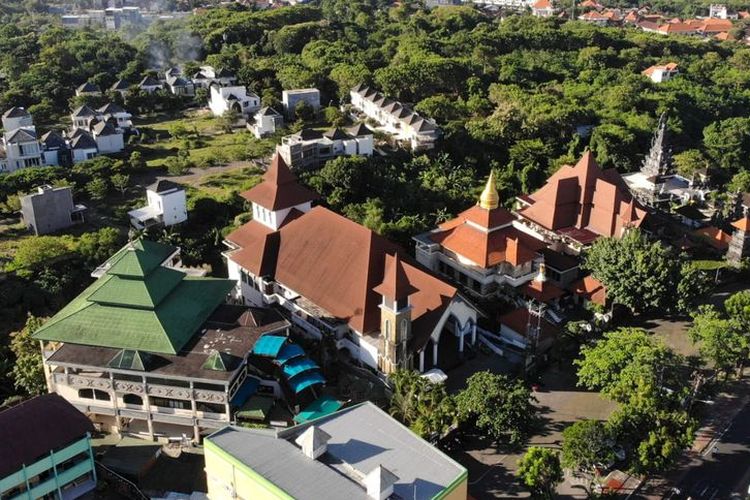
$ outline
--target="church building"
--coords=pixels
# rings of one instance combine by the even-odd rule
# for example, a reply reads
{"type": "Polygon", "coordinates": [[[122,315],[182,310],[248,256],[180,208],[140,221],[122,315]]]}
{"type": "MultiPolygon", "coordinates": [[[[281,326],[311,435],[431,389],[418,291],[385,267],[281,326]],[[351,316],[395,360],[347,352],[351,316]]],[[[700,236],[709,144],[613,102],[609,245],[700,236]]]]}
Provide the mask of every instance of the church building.
{"type": "Polygon", "coordinates": [[[467,343],[475,344],[477,311],[458,293],[457,289],[425,270],[396,245],[371,230],[325,208],[311,205],[318,195],[299,184],[280,156],[276,154],[261,184],[241,194],[252,206],[253,219],[227,236],[225,242],[229,278],[236,280],[235,297],[247,304],[277,308],[290,318],[293,325],[313,338],[333,340],[337,348],[368,367],[389,373],[398,368],[412,368],[425,371],[433,367],[450,368],[460,360],[467,343]]]}

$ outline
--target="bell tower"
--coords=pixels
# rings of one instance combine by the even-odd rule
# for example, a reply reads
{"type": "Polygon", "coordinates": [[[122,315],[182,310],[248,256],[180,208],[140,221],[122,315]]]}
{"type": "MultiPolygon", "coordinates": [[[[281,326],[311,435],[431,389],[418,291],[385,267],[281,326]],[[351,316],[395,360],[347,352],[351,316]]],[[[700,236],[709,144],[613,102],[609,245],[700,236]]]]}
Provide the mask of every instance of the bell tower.
{"type": "Polygon", "coordinates": [[[411,335],[411,305],[409,296],[418,291],[409,282],[406,272],[397,252],[395,255],[386,255],[384,278],[382,283],[373,289],[382,296],[381,306],[380,339],[378,351],[378,364],[381,371],[387,374],[391,373],[400,368],[405,369],[412,369],[412,358],[408,345],[411,335]]]}

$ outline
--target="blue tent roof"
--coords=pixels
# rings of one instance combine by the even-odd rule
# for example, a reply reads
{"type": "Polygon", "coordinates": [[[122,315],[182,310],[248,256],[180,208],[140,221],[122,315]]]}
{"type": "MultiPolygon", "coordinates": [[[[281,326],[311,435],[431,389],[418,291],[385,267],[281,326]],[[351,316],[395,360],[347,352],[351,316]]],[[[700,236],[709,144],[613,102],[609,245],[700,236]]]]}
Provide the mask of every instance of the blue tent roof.
{"type": "Polygon", "coordinates": [[[238,407],[242,406],[247,400],[251,396],[256,392],[260,384],[259,380],[252,377],[248,377],[232,398],[230,402],[231,405],[238,407]]]}
{"type": "Polygon", "coordinates": [[[288,339],[286,337],[270,335],[265,335],[257,340],[253,348],[253,353],[260,356],[272,357],[274,358],[278,356],[279,352],[288,339]]]}
{"type": "Polygon", "coordinates": [[[291,343],[284,346],[278,354],[276,354],[276,360],[278,364],[282,365],[286,363],[292,359],[298,357],[306,355],[304,351],[298,344],[291,343]]]}
{"type": "Polygon", "coordinates": [[[306,357],[297,357],[283,365],[283,373],[286,378],[289,379],[306,371],[313,369],[318,369],[318,366],[313,361],[306,357]]]}
{"type": "Polygon", "coordinates": [[[318,384],[324,384],[325,380],[321,374],[317,371],[307,371],[289,380],[289,384],[296,394],[313,385],[318,384]]]}

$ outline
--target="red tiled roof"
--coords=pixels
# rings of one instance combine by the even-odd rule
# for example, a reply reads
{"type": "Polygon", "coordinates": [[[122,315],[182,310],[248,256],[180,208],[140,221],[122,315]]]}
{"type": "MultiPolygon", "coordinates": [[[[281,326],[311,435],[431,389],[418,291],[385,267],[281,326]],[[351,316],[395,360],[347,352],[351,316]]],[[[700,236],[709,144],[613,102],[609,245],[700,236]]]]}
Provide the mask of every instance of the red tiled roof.
{"type": "Polygon", "coordinates": [[[538,0],[533,4],[532,8],[534,9],[541,10],[552,9],[553,7],[550,1],[548,0],[538,0]]]}
{"type": "Polygon", "coordinates": [[[590,275],[589,275],[571,284],[571,290],[576,294],[583,296],[592,302],[604,306],[606,303],[606,289],[603,284],[590,275]]]}
{"type": "Polygon", "coordinates": [[[544,247],[543,243],[511,226],[488,232],[480,230],[465,223],[451,229],[434,233],[430,236],[433,241],[440,244],[446,249],[470,260],[475,264],[484,268],[488,268],[503,262],[507,262],[515,266],[533,260],[537,251],[544,247]]]}
{"type": "Polygon", "coordinates": [[[274,263],[272,260],[278,241],[277,235],[269,228],[254,220],[245,224],[228,235],[226,240],[242,248],[231,253],[231,259],[247,270],[258,276],[266,275],[272,272],[274,263]]]}
{"type": "Polygon", "coordinates": [[[245,192],[241,193],[242,197],[267,209],[275,211],[293,207],[317,199],[317,194],[299,184],[296,178],[279,154],[277,152],[274,156],[268,171],[263,175],[263,182],[245,192]]]}
{"type": "Polygon", "coordinates": [[[719,250],[727,250],[731,241],[731,236],[720,229],[713,226],[709,226],[696,230],[693,234],[700,237],[713,247],[719,250]]]}
{"type": "MultiPolygon", "coordinates": [[[[278,282],[311,301],[337,318],[347,322],[351,328],[361,333],[379,330],[381,297],[374,289],[384,282],[387,256],[401,251],[399,247],[370,230],[323,207],[316,207],[281,227],[275,234],[279,242],[273,247],[249,246],[228,256],[244,267],[243,262],[255,263],[269,261],[274,264],[268,274],[278,282]],[[272,253],[272,257],[267,259],[263,251],[272,253]]],[[[414,262],[401,257],[400,263],[409,286],[417,290],[409,296],[412,309],[412,330],[417,348],[421,348],[457,292],[455,288],[422,269],[414,262]]],[[[226,239],[234,242],[240,239],[236,233],[242,234],[241,227],[226,239]]]]}
{"type": "MultiPolygon", "coordinates": [[[[525,338],[527,335],[529,323],[529,311],[525,308],[520,308],[503,315],[499,318],[500,323],[519,335],[525,338]]],[[[541,326],[540,339],[542,338],[554,337],[560,330],[545,319],[542,319],[541,326]]]]}
{"type": "Polygon", "coordinates": [[[560,232],[564,230],[569,232],[574,229],[585,230],[600,236],[620,236],[623,226],[640,226],[646,216],[646,211],[638,202],[633,199],[619,173],[614,169],[602,170],[595,161],[591,152],[587,151],[575,166],[563,166],[547,180],[546,184],[530,196],[532,204],[518,212],[521,216],[549,230],[560,232]]]}
{"type": "Polygon", "coordinates": [[[745,215],[745,217],[736,221],[735,220],[731,225],[741,231],[746,232],[750,231],[750,215],[745,215]]]}
{"type": "Polygon", "coordinates": [[[398,253],[394,255],[385,254],[386,261],[384,275],[382,283],[375,287],[374,291],[383,296],[393,300],[399,300],[404,299],[418,291],[417,289],[410,284],[402,263],[398,253]]]}
{"type": "Polygon", "coordinates": [[[461,213],[455,218],[444,223],[439,226],[442,229],[448,229],[459,225],[466,221],[472,222],[485,229],[494,229],[511,223],[515,218],[511,212],[501,207],[493,209],[487,209],[483,208],[478,205],[475,205],[461,213]]]}
{"type": "Polygon", "coordinates": [[[564,290],[547,281],[532,280],[523,287],[523,292],[526,296],[545,303],[560,297],[565,294],[564,290]]]}

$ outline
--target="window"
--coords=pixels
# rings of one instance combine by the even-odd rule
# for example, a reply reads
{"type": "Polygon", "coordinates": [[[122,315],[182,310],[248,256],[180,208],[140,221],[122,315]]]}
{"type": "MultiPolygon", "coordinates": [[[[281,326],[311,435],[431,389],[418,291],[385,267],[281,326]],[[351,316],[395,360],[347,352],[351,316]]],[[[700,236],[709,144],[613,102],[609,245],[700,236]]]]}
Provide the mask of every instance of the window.
{"type": "Polygon", "coordinates": [[[187,410],[191,410],[191,405],[189,401],[155,397],[150,398],[151,405],[166,408],[170,408],[187,410]]]}
{"type": "Polygon", "coordinates": [[[123,397],[123,401],[125,404],[129,404],[141,406],[143,405],[143,401],[142,397],[139,396],[134,394],[125,394],[123,397]]]}
{"type": "Polygon", "coordinates": [[[402,319],[401,322],[401,332],[402,340],[407,338],[408,333],[408,323],[407,319],[402,319]]]}
{"type": "Polygon", "coordinates": [[[385,334],[386,338],[390,339],[390,320],[386,320],[385,323],[385,334]]]}
{"type": "Polygon", "coordinates": [[[78,397],[82,399],[89,399],[105,401],[110,401],[110,397],[109,393],[101,390],[95,389],[80,389],[78,392],[78,397]]]}

